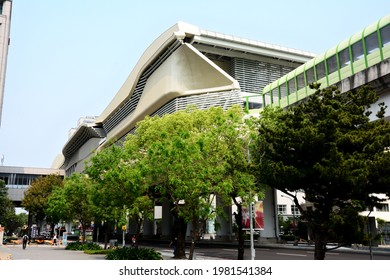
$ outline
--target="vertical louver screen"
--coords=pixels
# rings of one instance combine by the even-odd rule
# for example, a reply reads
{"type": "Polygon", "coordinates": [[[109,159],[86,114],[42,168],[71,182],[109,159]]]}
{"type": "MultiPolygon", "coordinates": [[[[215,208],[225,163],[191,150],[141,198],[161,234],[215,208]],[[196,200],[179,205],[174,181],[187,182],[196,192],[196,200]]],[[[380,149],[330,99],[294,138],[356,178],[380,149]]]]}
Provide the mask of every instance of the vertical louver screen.
{"type": "Polygon", "coordinates": [[[280,65],[239,58],[232,58],[232,60],[230,72],[231,76],[239,82],[242,92],[251,93],[255,93],[260,94],[265,86],[274,81],[293,70],[295,68],[280,65]]]}

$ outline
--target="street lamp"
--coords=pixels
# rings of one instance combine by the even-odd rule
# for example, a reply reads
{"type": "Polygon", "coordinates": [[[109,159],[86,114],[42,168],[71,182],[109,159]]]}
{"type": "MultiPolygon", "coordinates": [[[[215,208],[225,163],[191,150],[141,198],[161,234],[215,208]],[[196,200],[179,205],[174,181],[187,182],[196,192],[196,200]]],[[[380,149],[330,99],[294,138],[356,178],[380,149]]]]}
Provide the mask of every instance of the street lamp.
{"type": "MultiPolygon", "coordinates": [[[[251,256],[251,260],[255,260],[254,238],[253,233],[253,211],[252,206],[253,208],[252,198],[252,194],[250,189],[249,199],[250,198],[249,212],[250,226],[250,246],[251,256]]],[[[251,162],[250,155],[250,151],[249,146],[251,142],[252,139],[250,138],[248,142],[247,151],[247,156],[248,166],[251,162]]]]}

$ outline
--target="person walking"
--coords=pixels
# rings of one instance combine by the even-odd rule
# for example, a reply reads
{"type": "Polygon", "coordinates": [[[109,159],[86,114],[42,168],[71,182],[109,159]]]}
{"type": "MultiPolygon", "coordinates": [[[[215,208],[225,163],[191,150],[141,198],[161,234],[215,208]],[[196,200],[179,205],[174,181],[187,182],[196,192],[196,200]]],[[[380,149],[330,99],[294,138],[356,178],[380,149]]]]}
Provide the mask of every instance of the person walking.
{"type": "Polygon", "coordinates": [[[25,235],[22,237],[22,243],[23,249],[26,249],[27,243],[29,238],[28,238],[27,234],[23,234],[25,235]]]}
{"type": "Polygon", "coordinates": [[[169,247],[172,247],[173,251],[173,254],[175,258],[176,256],[177,242],[177,238],[175,238],[170,242],[169,247]]]}

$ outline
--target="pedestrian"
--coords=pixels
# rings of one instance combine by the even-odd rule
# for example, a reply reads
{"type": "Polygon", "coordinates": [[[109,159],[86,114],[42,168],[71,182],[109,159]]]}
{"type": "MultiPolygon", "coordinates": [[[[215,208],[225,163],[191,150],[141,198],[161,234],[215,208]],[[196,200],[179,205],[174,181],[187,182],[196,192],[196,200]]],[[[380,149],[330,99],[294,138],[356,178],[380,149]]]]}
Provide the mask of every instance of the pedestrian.
{"type": "Polygon", "coordinates": [[[25,235],[22,237],[22,243],[23,249],[26,249],[27,243],[29,238],[28,238],[27,234],[23,234],[25,235]]]}
{"type": "Polygon", "coordinates": [[[134,247],[135,247],[136,243],[136,239],[135,235],[133,235],[131,241],[132,239],[132,243],[131,246],[134,247]]]}
{"type": "Polygon", "coordinates": [[[53,241],[53,245],[56,246],[57,246],[57,236],[58,235],[54,234],[53,241]]]}
{"type": "Polygon", "coordinates": [[[177,242],[177,238],[175,238],[170,242],[169,247],[172,247],[173,251],[173,255],[176,256],[177,242]]]}

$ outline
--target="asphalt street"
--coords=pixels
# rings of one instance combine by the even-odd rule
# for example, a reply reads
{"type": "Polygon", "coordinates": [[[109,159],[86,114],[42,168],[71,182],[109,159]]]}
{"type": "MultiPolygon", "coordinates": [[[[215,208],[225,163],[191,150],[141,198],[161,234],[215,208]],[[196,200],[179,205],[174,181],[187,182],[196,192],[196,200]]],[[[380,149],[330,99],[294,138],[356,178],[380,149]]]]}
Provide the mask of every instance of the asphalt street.
{"type": "MultiPolygon", "coordinates": [[[[21,245],[6,245],[0,246],[0,259],[5,259],[8,255],[13,260],[105,260],[105,255],[90,255],[80,251],[65,250],[64,246],[39,245],[33,244],[23,250],[21,245]]],[[[256,248],[255,253],[255,260],[313,260],[313,248],[305,246],[298,247],[290,246],[281,246],[277,247],[266,247],[256,248]]],[[[235,260],[237,257],[237,249],[233,247],[203,246],[195,249],[195,259],[200,260],[235,260]]],[[[333,251],[327,252],[326,256],[326,260],[370,260],[370,255],[368,250],[357,250],[344,248],[333,251]]],[[[165,260],[173,260],[173,253],[171,248],[164,244],[160,245],[156,244],[142,244],[141,247],[152,247],[161,253],[165,260]]],[[[372,255],[374,260],[390,260],[390,250],[381,250],[383,251],[373,250],[372,255]]],[[[246,247],[244,259],[250,260],[250,249],[246,247]]],[[[189,254],[187,248],[187,255],[189,254]]]]}

